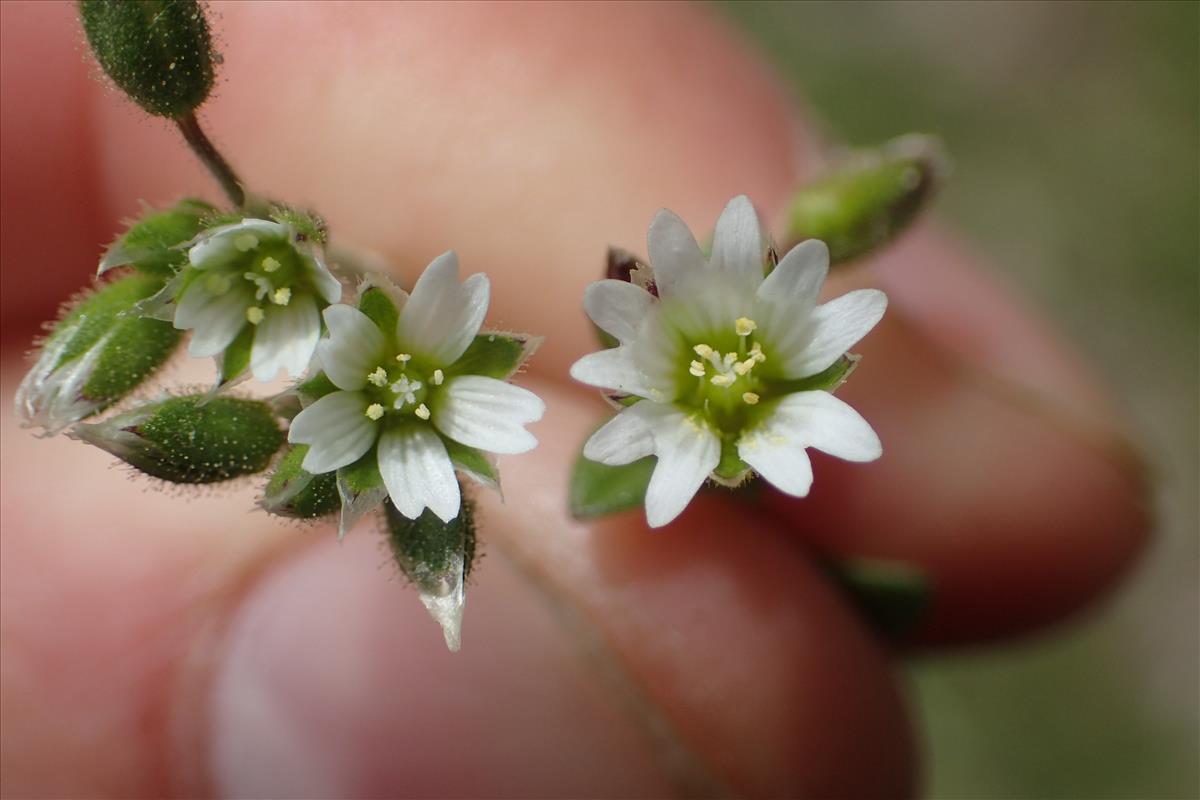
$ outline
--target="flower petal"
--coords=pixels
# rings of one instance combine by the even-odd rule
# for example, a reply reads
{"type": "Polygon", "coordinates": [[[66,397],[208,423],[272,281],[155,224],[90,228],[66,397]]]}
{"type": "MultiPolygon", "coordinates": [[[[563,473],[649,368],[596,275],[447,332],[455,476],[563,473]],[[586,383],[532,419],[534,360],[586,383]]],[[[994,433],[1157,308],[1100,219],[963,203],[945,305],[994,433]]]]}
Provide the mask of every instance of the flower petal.
{"type": "Polygon", "coordinates": [[[716,435],[704,424],[671,406],[656,406],[650,415],[658,460],[647,489],[646,498],[647,521],[651,527],[660,527],[670,522],[681,513],[719,462],[720,456],[720,442],[716,435]]]}
{"type": "Polygon", "coordinates": [[[584,296],[584,307],[588,315],[597,326],[617,339],[625,345],[635,338],[640,323],[656,302],[654,297],[641,287],[624,281],[608,279],[592,283],[586,288],[584,296]]]}
{"type": "Polygon", "coordinates": [[[647,240],[648,252],[660,296],[668,296],[680,280],[694,273],[707,269],[707,262],[690,230],[678,216],[666,209],[661,209],[655,217],[650,226],[647,240]]]}
{"type": "Polygon", "coordinates": [[[764,244],[757,214],[750,200],[744,195],[740,195],[729,202],[717,221],[709,263],[711,270],[732,273],[739,276],[750,286],[757,288],[761,282],[765,271],[764,244]]]}
{"type": "Polygon", "coordinates": [[[305,267],[310,281],[319,296],[327,303],[332,304],[340,301],[342,294],[342,285],[333,275],[328,268],[323,258],[318,253],[312,253],[304,256],[305,267]]]}
{"type": "Polygon", "coordinates": [[[782,350],[781,354],[784,359],[784,370],[788,377],[804,377],[818,373],[830,366],[873,328],[882,317],[887,305],[886,294],[876,289],[860,289],[848,293],[814,309],[809,324],[807,346],[792,351],[782,350]]]}
{"type": "Polygon", "coordinates": [[[813,239],[798,244],[789,251],[758,288],[753,318],[758,324],[762,336],[773,352],[787,354],[801,351],[807,346],[810,335],[810,323],[820,289],[828,274],[829,257],[827,246],[821,241],[813,239]]]}
{"type": "Polygon", "coordinates": [[[646,421],[647,413],[655,404],[651,401],[643,401],[623,410],[592,434],[584,445],[583,454],[586,458],[610,466],[618,466],[631,463],[654,453],[654,438],[652,430],[646,421]]]}
{"type": "Polygon", "coordinates": [[[320,336],[320,316],[315,301],[310,295],[302,294],[295,297],[286,306],[269,306],[262,321],[255,332],[251,355],[251,369],[256,379],[263,382],[273,380],[281,367],[292,378],[298,377],[306,371],[310,364],[320,336]]]}
{"type": "Polygon", "coordinates": [[[776,433],[776,428],[768,425],[744,436],[738,441],[738,453],[741,459],[780,491],[796,497],[805,497],[809,493],[813,479],[811,462],[803,446],[783,433],[776,433]]]}
{"type": "Polygon", "coordinates": [[[441,440],[430,426],[413,424],[388,430],[380,438],[378,452],[378,466],[393,503],[403,516],[415,520],[427,507],[445,523],[458,516],[461,501],[459,485],[451,461],[441,440]]]}
{"type": "Polygon", "coordinates": [[[203,232],[197,237],[196,242],[188,251],[189,262],[196,268],[204,269],[211,265],[221,262],[238,252],[237,245],[237,238],[245,233],[250,233],[271,239],[281,239],[287,237],[287,228],[282,224],[267,220],[248,218],[240,222],[216,227],[203,232]]]}
{"type": "Polygon", "coordinates": [[[236,286],[221,294],[216,294],[207,289],[202,278],[190,284],[177,305],[173,323],[176,329],[190,329],[194,331],[187,351],[194,357],[205,357],[214,356],[224,351],[247,323],[245,312],[252,303],[252,297],[249,291],[236,286]]]}
{"type": "Polygon", "coordinates": [[[443,434],[460,443],[494,453],[511,454],[527,452],[537,446],[537,439],[524,429],[524,425],[541,419],[545,411],[545,403],[531,391],[489,377],[470,375],[451,379],[446,384],[432,411],[432,422],[443,434]]]}
{"type": "Polygon", "coordinates": [[[662,393],[651,387],[646,377],[633,361],[633,347],[622,346],[584,355],[570,367],[570,375],[576,380],[589,385],[637,395],[644,397],[651,397],[662,393]]]}
{"type": "Polygon", "coordinates": [[[357,309],[345,304],[336,304],[325,308],[323,315],[330,335],[319,343],[318,351],[323,370],[332,382],[341,389],[358,390],[366,386],[366,377],[383,362],[385,355],[386,339],[371,319],[357,309]]]}
{"type": "Polygon", "coordinates": [[[480,329],[489,304],[490,284],[486,275],[480,273],[470,276],[462,285],[458,283],[458,260],[452,250],[434,259],[418,280],[408,301],[400,311],[397,327],[397,337],[401,346],[439,366],[450,365],[463,354],[480,329]]]}
{"type": "Polygon", "coordinates": [[[325,473],[353,463],[367,453],[378,436],[379,426],[364,414],[369,400],[359,392],[337,391],[324,396],[303,410],[292,420],[287,440],[294,444],[308,444],[310,448],[302,464],[303,469],[313,474],[325,473]]]}

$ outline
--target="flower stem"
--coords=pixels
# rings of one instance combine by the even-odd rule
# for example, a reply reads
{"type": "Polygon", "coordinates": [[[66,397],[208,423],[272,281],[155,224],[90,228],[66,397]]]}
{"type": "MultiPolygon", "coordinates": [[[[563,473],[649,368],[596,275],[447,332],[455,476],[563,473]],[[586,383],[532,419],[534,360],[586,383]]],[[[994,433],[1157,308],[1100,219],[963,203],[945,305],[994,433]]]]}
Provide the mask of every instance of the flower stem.
{"type": "Polygon", "coordinates": [[[217,180],[233,205],[240,208],[245,204],[245,193],[242,187],[242,182],[203,131],[194,113],[190,112],[175,119],[175,120],[185,140],[197,156],[217,180]]]}

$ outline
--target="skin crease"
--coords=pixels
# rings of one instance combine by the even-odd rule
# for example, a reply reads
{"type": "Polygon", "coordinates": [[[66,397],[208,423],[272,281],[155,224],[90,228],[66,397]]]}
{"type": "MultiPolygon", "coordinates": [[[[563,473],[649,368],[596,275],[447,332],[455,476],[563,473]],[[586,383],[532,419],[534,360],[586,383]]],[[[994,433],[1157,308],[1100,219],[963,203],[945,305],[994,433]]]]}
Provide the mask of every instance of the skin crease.
{"type": "MultiPolygon", "coordinates": [[[[364,524],[339,547],[326,527],[300,532],[255,513],[250,483],[184,503],[170,492],[146,492],[103,454],[62,438],[39,440],[15,426],[10,410],[23,348],[60,299],[85,282],[117,219],[186,193],[218,196],[167,124],[150,121],[88,77],[71,5],[0,3],[3,69],[3,449],[0,787],[6,796],[118,796],[295,794],[477,796],[744,794],[756,796],[897,797],[916,792],[918,748],[888,656],[813,570],[811,552],[903,558],[929,569],[939,595],[922,637],[929,645],[994,639],[1049,624],[1097,597],[1129,566],[1147,534],[1141,479],[1117,454],[1115,413],[1070,352],[940,234],[925,225],[884,255],[834,278],[828,296],[861,284],[884,288],[893,300],[885,321],[856,349],[865,359],[841,394],[878,429],[886,451],[879,463],[855,466],[816,456],[814,494],[803,503],[768,493],[758,508],[703,496],[670,529],[649,533],[634,513],[586,525],[566,518],[565,482],[572,453],[604,411],[593,392],[569,384],[566,366],[595,345],[578,301],[610,242],[641,250],[653,212],[670,206],[703,238],[729,196],[748,192],[767,221],[776,220],[813,147],[767,73],[707,13],[684,5],[428,5],[216,4],[224,66],[204,123],[250,185],[322,210],[336,239],[385,254],[408,283],[433,256],[453,246],[468,273],[486,269],[495,287],[489,326],[548,335],[523,383],[548,401],[536,452],[503,460],[506,501],[480,493],[487,556],[473,579],[462,653],[452,657],[364,524]],[[996,381],[1024,375],[1036,403],[1019,402],[996,381]]],[[[173,377],[202,384],[208,365],[197,361],[173,377]]]]}

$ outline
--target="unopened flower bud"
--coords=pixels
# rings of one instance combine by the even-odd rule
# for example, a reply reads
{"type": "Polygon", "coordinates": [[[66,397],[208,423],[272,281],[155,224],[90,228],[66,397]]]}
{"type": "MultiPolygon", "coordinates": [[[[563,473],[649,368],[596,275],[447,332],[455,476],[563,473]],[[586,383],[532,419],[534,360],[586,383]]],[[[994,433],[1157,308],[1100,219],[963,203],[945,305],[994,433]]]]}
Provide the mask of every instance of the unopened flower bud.
{"type": "Polygon", "coordinates": [[[825,176],[799,190],[791,200],[786,240],[792,243],[818,238],[828,246],[832,265],[860,257],[892,239],[910,223],[929,202],[947,170],[946,161],[939,142],[933,137],[910,135],[892,141],[878,149],[857,154],[825,176]]]}
{"type": "Polygon", "coordinates": [[[181,334],[169,323],[140,316],[134,306],[162,289],[163,280],[145,275],[131,275],[103,286],[83,300],[53,327],[35,362],[16,392],[15,405],[18,418],[25,427],[40,426],[50,435],[111,405],[125,396],[162,365],[175,349],[181,334]]]}
{"type": "Polygon", "coordinates": [[[98,423],[77,425],[72,431],[72,435],[108,451],[140,471],[169,482],[191,484],[213,483],[259,472],[265,468],[283,443],[284,434],[266,402],[247,399],[193,395],[172,398],[140,407],[98,423]]]}
{"type": "Polygon", "coordinates": [[[82,23],[89,43],[100,65],[115,84],[148,113],[159,116],[177,118],[194,111],[207,97],[214,82],[214,56],[210,32],[201,5],[195,0],[82,0],[80,7],[82,23]]]}
{"type": "Polygon", "coordinates": [[[280,516],[304,519],[313,519],[334,513],[341,507],[335,472],[314,475],[303,470],[301,464],[309,449],[307,445],[290,446],[277,466],[266,488],[261,505],[267,512],[280,516]]]}
{"type": "Polygon", "coordinates": [[[433,618],[441,625],[447,646],[452,651],[458,651],[461,643],[461,627],[465,598],[465,580],[470,571],[475,554],[476,540],[472,503],[464,497],[459,515],[448,522],[444,522],[428,509],[415,519],[405,518],[388,499],[384,504],[389,545],[401,571],[417,588],[421,600],[433,618]]]}

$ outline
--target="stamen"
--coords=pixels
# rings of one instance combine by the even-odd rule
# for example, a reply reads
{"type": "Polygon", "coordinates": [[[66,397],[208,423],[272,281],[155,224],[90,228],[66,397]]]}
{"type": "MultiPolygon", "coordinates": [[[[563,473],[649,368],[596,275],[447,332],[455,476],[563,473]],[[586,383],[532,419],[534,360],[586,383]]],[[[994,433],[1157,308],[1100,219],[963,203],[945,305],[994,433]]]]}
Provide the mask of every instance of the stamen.
{"type": "Polygon", "coordinates": [[[755,342],[750,351],[749,355],[756,361],[761,363],[767,360],[766,355],[762,352],[761,343],[755,342]]]}
{"type": "Polygon", "coordinates": [[[378,403],[374,403],[369,405],[365,411],[365,416],[374,421],[379,420],[384,414],[384,409],[382,405],[378,403]]]}
{"type": "Polygon", "coordinates": [[[289,302],[291,298],[291,289],[287,287],[283,287],[276,290],[272,296],[272,302],[281,306],[286,306],[289,302]]]}
{"type": "Polygon", "coordinates": [[[411,359],[413,355],[406,353],[400,353],[396,355],[395,360],[403,364],[407,364],[411,359]]]}
{"type": "Polygon", "coordinates": [[[252,282],[256,285],[255,299],[261,301],[263,298],[272,293],[273,287],[270,281],[264,276],[248,271],[243,274],[244,278],[252,282]]]}
{"type": "Polygon", "coordinates": [[[713,348],[706,344],[701,343],[694,346],[693,348],[694,352],[702,358],[709,358],[714,352],[713,348]]]}
{"type": "Polygon", "coordinates": [[[423,420],[428,420],[431,415],[430,411],[426,405],[423,403],[416,408],[414,412],[416,416],[423,420]]]}
{"type": "Polygon", "coordinates": [[[247,252],[256,247],[259,243],[258,239],[255,235],[248,233],[238,235],[234,241],[235,248],[242,252],[247,252]]]}
{"type": "Polygon", "coordinates": [[[694,360],[690,362],[689,372],[690,374],[697,377],[703,377],[706,373],[705,365],[700,361],[694,360]]]}
{"type": "Polygon", "coordinates": [[[744,361],[738,363],[734,366],[734,370],[739,376],[743,376],[749,373],[756,364],[758,362],[753,358],[749,358],[744,361]]]}
{"type": "Polygon", "coordinates": [[[257,325],[261,323],[265,315],[263,310],[258,307],[252,306],[247,308],[245,314],[247,321],[253,325],[257,325]]]}
{"type": "Polygon", "coordinates": [[[722,374],[713,375],[710,380],[713,385],[723,387],[727,387],[731,385],[735,382],[736,378],[732,375],[728,373],[720,373],[722,374]]]}
{"type": "Polygon", "coordinates": [[[754,405],[758,403],[760,399],[759,395],[753,392],[745,392],[742,396],[742,401],[749,405],[754,405]]]}
{"type": "Polygon", "coordinates": [[[277,271],[282,266],[280,262],[271,256],[267,256],[263,260],[261,265],[264,271],[269,273],[277,271]]]}
{"type": "Polygon", "coordinates": [[[440,369],[435,369],[432,375],[432,383],[435,385],[441,385],[444,380],[444,372],[440,369]]]}
{"type": "Polygon", "coordinates": [[[729,367],[733,365],[737,360],[737,354],[732,352],[725,354],[723,358],[723,363],[725,367],[729,367]]]}
{"type": "Polygon", "coordinates": [[[388,376],[386,370],[381,366],[380,366],[367,376],[367,381],[378,387],[383,387],[387,382],[388,376]]]}
{"type": "Polygon", "coordinates": [[[752,319],[745,317],[740,317],[735,322],[735,331],[739,336],[744,337],[749,335],[757,329],[757,323],[752,319]]]}

